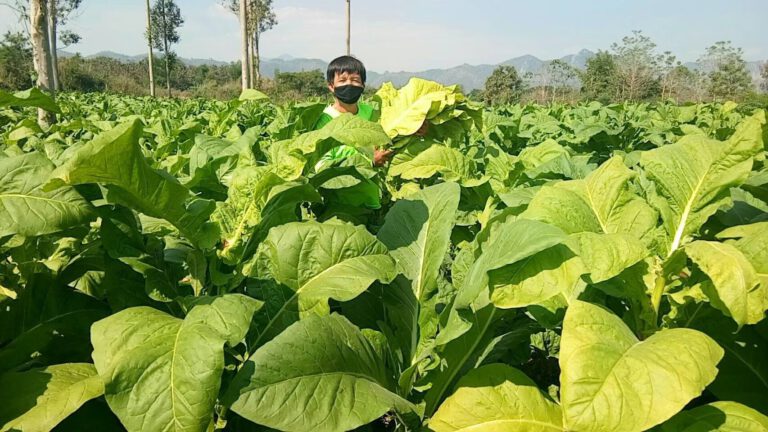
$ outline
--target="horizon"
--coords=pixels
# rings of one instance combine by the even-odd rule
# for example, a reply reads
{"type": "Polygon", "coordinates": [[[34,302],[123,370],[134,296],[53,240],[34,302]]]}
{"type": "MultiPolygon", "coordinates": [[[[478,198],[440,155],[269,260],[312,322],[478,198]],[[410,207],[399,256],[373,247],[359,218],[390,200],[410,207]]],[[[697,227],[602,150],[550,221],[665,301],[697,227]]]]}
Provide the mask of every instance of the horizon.
{"type": "MultiPolygon", "coordinates": [[[[468,65],[473,66],[494,66],[506,62],[526,57],[532,57],[544,62],[548,62],[554,60],[572,56],[580,55],[585,52],[591,54],[595,54],[598,52],[584,48],[577,52],[556,58],[542,58],[534,54],[530,53],[506,59],[493,63],[474,64],[464,63],[458,64],[444,68],[432,68],[422,70],[426,71],[431,69],[440,70],[468,65]]],[[[64,53],[68,55],[80,55],[83,57],[95,57],[106,54],[111,54],[133,58],[146,57],[147,53],[131,54],[123,53],[110,50],[105,50],[92,53],[83,53],[66,49],[58,49],[58,53],[64,53]]],[[[330,62],[330,60],[322,58],[298,57],[286,53],[273,57],[262,57],[261,61],[269,61],[280,60],[284,61],[299,60],[306,60],[330,62]]],[[[225,60],[213,58],[197,57],[180,57],[181,59],[190,60],[208,60],[223,63],[237,63],[241,59],[225,60]]],[[[419,71],[395,70],[381,71],[370,70],[378,73],[382,73],[421,72],[419,71]]],[[[747,62],[760,60],[752,60],[746,59],[747,62]]],[[[161,57],[156,54],[155,57],[161,57]]]]}
{"type": "MultiPolygon", "coordinates": [[[[610,45],[635,30],[641,30],[656,43],[658,52],[671,51],[682,62],[695,62],[708,46],[719,40],[731,40],[734,46],[743,48],[746,61],[765,61],[768,57],[768,47],[763,41],[761,18],[768,16],[768,2],[741,0],[727,4],[716,1],[699,2],[684,0],[669,4],[656,0],[637,2],[614,2],[602,0],[583,5],[553,0],[516,8],[507,2],[491,0],[469,7],[457,0],[428,0],[411,4],[403,0],[395,0],[383,4],[352,1],[352,54],[362,59],[373,72],[408,72],[450,68],[463,65],[493,65],[529,54],[543,60],[561,58],[584,49],[594,52],[610,49],[610,45]]],[[[263,34],[262,57],[273,59],[286,56],[327,61],[340,53],[343,46],[343,2],[312,2],[305,0],[275,0],[274,6],[278,17],[277,27],[263,34]]],[[[143,55],[146,43],[143,37],[145,16],[143,6],[127,0],[116,0],[109,3],[87,0],[65,28],[81,34],[83,42],[62,50],[89,56],[105,50],[129,56],[143,55]]],[[[171,48],[181,57],[229,62],[237,61],[239,45],[237,19],[216,0],[184,0],[178,2],[185,20],[180,30],[181,42],[171,48]]],[[[23,27],[11,12],[0,15],[0,32],[18,30],[23,27]]]]}
{"type": "MultiPolygon", "coordinates": [[[[369,71],[382,74],[410,73],[425,72],[431,70],[445,70],[465,66],[495,66],[518,59],[528,57],[532,57],[542,62],[546,62],[567,57],[580,55],[586,52],[593,55],[602,50],[592,50],[584,48],[576,52],[555,58],[543,58],[531,53],[521,55],[492,63],[475,64],[465,63],[458,64],[442,68],[434,68],[419,70],[390,70],[380,71],[367,68],[369,71]]],[[[141,54],[130,54],[122,53],[110,50],[105,50],[92,53],[83,53],[66,49],[59,49],[58,53],[65,53],[68,55],[80,55],[85,58],[101,56],[105,54],[112,54],[131,58],[146,57],[147,53],[141,54]]],[[[319,58],[298,57],[285,53],[275,57],[262,57],[262,61],[272,61],[279,60],[283,61],[300,60],[306,60],[328,62],[331,60],[319,58]]],[[[182,55],[181,60],[209,61],[228,64],[240,62],[240,59],[228,60],[223,60],[214,58],[196,57],[183,57],[182,55]]],[[[768,59],[753,59],[745,58],[746,63],[767,63],[768,59]]],[[[678,59],[684,64],[697,63],[697,60],[690,60],[678,59]]]]}

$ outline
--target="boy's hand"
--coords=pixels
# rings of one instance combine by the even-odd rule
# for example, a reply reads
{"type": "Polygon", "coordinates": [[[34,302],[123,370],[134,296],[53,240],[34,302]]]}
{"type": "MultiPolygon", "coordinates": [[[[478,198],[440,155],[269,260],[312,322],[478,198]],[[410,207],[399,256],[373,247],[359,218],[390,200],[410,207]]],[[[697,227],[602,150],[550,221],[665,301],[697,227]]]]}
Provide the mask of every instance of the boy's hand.
{"type": "Polygon", "coordinates": [[[426,119],[421,126],[415,133],[414,135],[421,137],[425,137],[428,132],[429,128],[429,123],[426,119]]]}
{"type": "Polygon", "coordinates": [[[374,166],[384,166],[391,158],[393,154],[394,150],[388,150],[376,148],[374,151],[374,161],[373,159],[374,166]]]}

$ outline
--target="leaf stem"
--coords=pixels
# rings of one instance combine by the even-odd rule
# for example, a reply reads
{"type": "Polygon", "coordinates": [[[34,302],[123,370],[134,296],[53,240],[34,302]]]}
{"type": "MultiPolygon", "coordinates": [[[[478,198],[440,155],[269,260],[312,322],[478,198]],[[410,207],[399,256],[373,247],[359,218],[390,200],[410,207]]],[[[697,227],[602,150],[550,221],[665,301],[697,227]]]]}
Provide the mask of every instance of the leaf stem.
{"type": "Polygon", "coordinates": [[[653,290],[651,299],[652,305],[654,312],[654,324],[658,325],[658,320],[660,305],[665,286],[666,286],[666,278],[662,275],[658,275],[655,281],[655,285],[653,290]]]}

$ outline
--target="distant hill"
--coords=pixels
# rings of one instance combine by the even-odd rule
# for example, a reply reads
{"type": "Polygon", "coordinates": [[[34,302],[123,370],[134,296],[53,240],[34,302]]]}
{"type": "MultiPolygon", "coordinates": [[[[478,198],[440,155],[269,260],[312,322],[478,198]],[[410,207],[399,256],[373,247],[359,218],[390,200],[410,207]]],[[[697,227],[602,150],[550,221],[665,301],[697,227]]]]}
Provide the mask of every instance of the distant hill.
{"type": "MultiPolygon", "coordinates": [[[[433,69],[415,72],[404,72],[369,73],[369,81],[372,85],[377,86],[386,81],[390,81],[397,86],[405,84],[411,76],[417,76],[446,84],[460,84],[465,91],[469,91],[483,87],[486,80],[498,65],[505,65],[514,66],[521,75],[529,72],[536,74],[552,60],[543,60],[531,55],[525,55],[507,60],[497,64],[472,65],[466,64],[446,69],[433,69]]],[[[585,68],[587,61],[595,54],[591,51],[584,49],[575,54],[565,56],[559,59],[579,69],[585,68]]]]}
{"type": "MultiPolygon", "coordinates": [[[[84,58],[89,59],[100,57],[105,57],[128,63],[138,62],[146,58],[147,54],[142,54],[130,56],[110,51],[101,51],[94,54],[83,56],[84,58]]],[[[227,62],[211,59],[184,58],[180,60],[185,64],[192,66],[198,66],[206,64],[209,65],[216,65],[220,66],[229,64],[227,62]]],[[[76,54],[60,50],[58,53],[60,57],[70,57],[76,54]]]]}
{"type": "MultiPolygon", "coordinates": [[[[381,72],[368,71],[368,81],[370,85],[378,86],[385,82],[390,81],[397,86],[403,86],[413,75],[442,83],[447,85],[459,83],[466,92],[482,88],[486,80],[497,66],[502,65],[514,66],[520,74],[531,73],[535,75],[552,60],[544,60],[532,55],[525,55],[494,64],[470,65],[466,64],[444,69],[433,69],[418,71],[381,72]]],[[[314,70],[324,71],[327,65],[327,61],[319,59],[297,58],[286,54],[276,58],[262,59],[261,70],[263,75],[272,78],[276,72],[296,72],[314,70]]],[[[578,69],[584,69],[588,60],[596,54],[588,49],[583,49],[577,53],[565,56],[559,59],[578,69]]],[[[109,51],[102,51],[84,58],[107,57],[124,62],[136,62],[146,58],[145,54],[131,56],[109,51]]],[[[212,59],[181,58],[182,62],[190,66],[209,65],[226,65],[231,63],[212,59]]],[[[747,66],[755,82],[760,82],[760,67],[763,62],[759,61],[749,61],[747,66]]],[[[688,68],[699,69],[700,65],[694,62],[684,63],[688,68]]],[[[60,57],[68,57],[75,54],[64,51],[59,51],[60,57]]]]}
{"type": "MultiPolygon", "coordinates": [[[[324,60],[316,59],[296,58],[288,55],[284,55],[274,59],[262,59],[261,64],[261,68],[262,74],[271,78],[276,71],[283,72],[295,72],[319,69],[324,71],[328,63],[324,60]]],[[[138,62],[146,58],[146,54],[135,55],[131,56],[110,51],[102,51],[94,54],[82,56],[88,59],[99,57],[105,57],[128,63],[134,62],[138,62]]],[[[179,58],[185,64],[190,66],[211,65],[221,66],[233,63],[211,59],[188,58],[179,58]]],[[[76,54],[64,51],[58,51],[59,57],[70,57],[76,54]]]]}

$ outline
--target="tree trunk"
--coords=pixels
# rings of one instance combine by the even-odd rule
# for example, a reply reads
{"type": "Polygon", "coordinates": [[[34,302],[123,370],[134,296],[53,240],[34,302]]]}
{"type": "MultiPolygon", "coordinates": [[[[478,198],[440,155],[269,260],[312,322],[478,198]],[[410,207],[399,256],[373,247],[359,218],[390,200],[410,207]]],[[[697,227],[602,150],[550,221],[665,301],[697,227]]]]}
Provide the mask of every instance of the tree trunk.
{"type": "Polygon", "coordinates": [[[255,88],[255,75],[254,64],[255,50],[253,36],[249,34],[248,39],[248,54],[249,76],[249,88],[255,88]]]}
{"type": "Polygon", "coordinates": [[[240,17],[241,45],[241,86],[243,91],[250,87],[250,70],[249,66],[248,19],[248,7],[247,0],[240,0],[240,17]]]}
{"type": "Polygon", "coordinates": [[[346,51],[347,55],[351,55],[351,0],[346,0],[346,51]]]}
{"type": "Polygon", "coordinates": [[[57,38],[57,6],[56,4],[57,0],[48,0],[48,32],[50,47],[52,70],[52,88],[56,91],[60,91],[60,86],[58,72],[57,38]]]}
{"type": "Polygon", "coordinates": [[[254,64],[255,76],[254,87],[259,88],[261,83],[260,64],[260,50],[259,45],[260,33],[258,30],[258,21],[257,23],[257,29],[254,33],[254,64]]]}
{"type": "MultiPolygon", "coordinates": [[[[33,62],[35,71],[37,75],[36,86],[42,90],[49,93],[55,99],[55,91],[52,81],[52,69],[48,29],[47,10],[47,0],[30,0],[30,9],[31,37],[33,51],[33,62]]],[[[42,109],[38,109],[38,121],[43,126],[47,126],[55,122],[55,115],[42,109]]]]}
{"type": "Polygon", "coordinates": [[[166,81],[167,95],[169,98],[172,97],[171,87],[170,82],[170,60],[169,55],[167,51],[167,41],[166,44],[165,63],[166,77],[166,81]]]}
{"type": "Polygon", "coordinates": [[[148,45],[148,53],[149,51],[148,60],[149,81],[150,91],[150,96],[155,98],[156,94],[155,90],[154,71],[153,46],[152,43],[152,34],[150,1],[146,0],[147,31],[148,45]]]}
{"type": "Polygon", "coordinates": [[[167,96],[170,98],[172,95],[171,90],[170,77],[169,48],[167,30],[167,22],[166,17],[167,11],[165,6],[165,2],[161,0],[162,15],[163,37],[165,60],[166,80],[167,96]]]}

